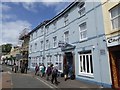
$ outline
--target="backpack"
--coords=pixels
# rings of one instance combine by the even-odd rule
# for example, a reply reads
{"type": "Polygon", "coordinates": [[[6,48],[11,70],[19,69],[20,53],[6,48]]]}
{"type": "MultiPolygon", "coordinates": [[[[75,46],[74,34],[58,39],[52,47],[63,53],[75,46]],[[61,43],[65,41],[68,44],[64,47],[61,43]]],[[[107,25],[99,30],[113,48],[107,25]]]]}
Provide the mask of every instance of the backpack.
{"type": "Polygon", "coordinates": [[[57,69],[53,69],[52,72],[53,75],[57,74],[58,70],[57,69]]]}

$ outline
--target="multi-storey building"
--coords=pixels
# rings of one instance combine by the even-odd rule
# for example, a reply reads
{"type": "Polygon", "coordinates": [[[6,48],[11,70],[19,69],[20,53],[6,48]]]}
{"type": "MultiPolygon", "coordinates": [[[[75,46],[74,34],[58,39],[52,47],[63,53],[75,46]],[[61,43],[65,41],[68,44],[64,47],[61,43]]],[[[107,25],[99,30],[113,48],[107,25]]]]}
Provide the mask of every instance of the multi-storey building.
{"type": "Polygon", "coordinates": [[[45,39],[44,35],[45,37],[44,33],[45,35],[44,29],[45,25],[48,21],[49,20],[45,21],[39,25],[33,30],[29,33],[30,37],[29,46],[29,60],[28,64],[29,62],[29,67],[32,68],[34,68],[37,62],[38,64],[38,65],[42,64],[45,62],[44,49],[45,43],[45,39]]]}
{"type": "Polygon", "coordinates": [[[117,1],[107,0],[106,1],[103,5],[103,9],[104,23],[105,33],[107,40],[106,40],[109,53],[110,58],[109,62],[110,62],[111,73],[110,75],[112,79],[112,86],[116,88],[120,87],[120,0],[117,1]]]}
{"type": "Polygon", "coordinates": [[[106,41],[106,37],[104,27],[105,29],[104,16],[104,11],[103,7],[107,2],[102,3],[100,2],[101,0],[97,2],[94,0],[90,0],[92,2],[89,2],[89,0],[85,0],[86,1],[73,2],[66,8],[64,10],[54,17],[49,21],[43,24],[43,23],[38,26],[29,33],[30,34],[29,51],[30,67],[33,68],[35,67],[35,63],[44,63],[46,67],[51,63],[58,66],[59,72],[63,72],[63,67],[67,64],[68,64],[70,69],[71,69],[73,74],[75,74],[76,78],[85,81],[98,84],[99,85],[107,87],[111,87],[112,83],[111,77],[111,73],[109,57],[108,48],[106,41]]]}
{"type": "Polygon", "coordinates": [[[22,34],[19,36],[19,40],[22,40],[22,44],[20,50],[20,52],[21,56],[20,54],[21,58],[20,56],[21,61],[28,62],[28,51],[29,47],[28,49],[29,45],[29,41],[30,37],[29,34],[22,34]]]}

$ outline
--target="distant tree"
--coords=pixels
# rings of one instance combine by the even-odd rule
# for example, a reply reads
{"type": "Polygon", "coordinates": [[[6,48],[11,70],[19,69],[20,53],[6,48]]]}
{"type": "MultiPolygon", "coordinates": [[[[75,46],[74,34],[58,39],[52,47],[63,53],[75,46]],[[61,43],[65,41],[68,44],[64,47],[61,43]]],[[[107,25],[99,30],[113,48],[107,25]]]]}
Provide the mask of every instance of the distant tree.
{"type": "Polygon", "coordinates": [[[2,53],[6,54],[10,52],[12,47],[12,44],[5,44],[3,45],[2,46],[2,53]]]}

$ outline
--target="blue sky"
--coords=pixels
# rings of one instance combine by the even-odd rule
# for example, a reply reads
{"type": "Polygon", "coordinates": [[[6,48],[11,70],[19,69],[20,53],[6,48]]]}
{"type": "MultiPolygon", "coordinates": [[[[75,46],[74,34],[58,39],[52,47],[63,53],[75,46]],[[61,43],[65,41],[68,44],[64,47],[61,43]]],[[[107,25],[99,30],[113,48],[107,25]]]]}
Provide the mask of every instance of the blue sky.
{"type": "Polygon", "coordinates": [[[18,40],[19,34],[24,28],[29,28],[31,30],[34,28],[43,21],[46,20],[50,19],[54,17],[56,15],[62,10],[70,4],[72,2],[64,2],[61,0],[59,0],[55,2],[51,0],[44,0],[44,2],[31,2],[30,0],[27,2],[22,2],[20,1],[16,2],[8,0],[3,0],[5,1],[0,4],[0,10],[2,10],[2,12],[0,14],[0,20],[2,20],[2,22],[0,24],[2,31],[1,35],[0,35],[2,38],[2,40],[0,40],[0,44],[7,43],[18,44],[18,40]],[[50,2],[47,2],[48,1],[50,2]]]}

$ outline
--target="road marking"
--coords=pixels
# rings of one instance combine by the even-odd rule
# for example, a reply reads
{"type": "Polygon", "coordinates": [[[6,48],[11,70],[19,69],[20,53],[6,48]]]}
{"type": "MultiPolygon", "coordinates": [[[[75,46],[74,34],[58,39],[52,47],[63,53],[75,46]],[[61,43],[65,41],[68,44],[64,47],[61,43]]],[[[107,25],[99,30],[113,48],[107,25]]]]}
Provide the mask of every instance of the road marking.
{"type": "Polygon", "coordinates": [[[46,82],[40,79],[41,78],[35,78],[37,79],[43,83],[51,88],[59,88],[57,87],[54,86],[54,87],[50,85],[46,82]]]}

